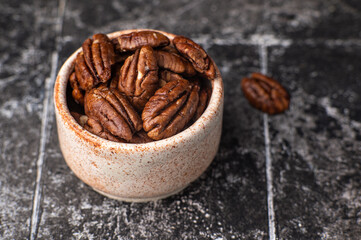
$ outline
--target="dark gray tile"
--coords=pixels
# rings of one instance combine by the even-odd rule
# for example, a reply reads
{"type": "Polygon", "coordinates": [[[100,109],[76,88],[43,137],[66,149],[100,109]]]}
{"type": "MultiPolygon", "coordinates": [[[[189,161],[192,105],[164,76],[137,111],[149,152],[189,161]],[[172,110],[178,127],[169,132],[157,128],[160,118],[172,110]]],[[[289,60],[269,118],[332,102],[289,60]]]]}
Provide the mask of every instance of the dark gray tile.
{"type": "Polygon", "coordinates": [[[300,1],[274,0],[264,1],[263,7],[257,8],[263,12],[260,23],[257,28],[256,32],[261,33],[265,33],[274,35],[280,38],[301,39],[317,39],[321,40],[328,39],[358,39],[360,35],[361,17],[360,13],[361,9],[359,4],[352,0],[341,0],[319,1],[308,0],[300,1]]]}
{"type": "Polygon", "coordinates": [[[51,27],[54,22],[54,16],[56,16],[56,1],[50,1],[45,4],[36,1],[31,4],[20,1],[1,1],[0,6],[0,84],[0,164],[2,168],[0,175],[0,237],[6,239],[23,239],[29,236],[30,221],[36,176],[36,163],[39,153],[40,134],[41,130],[42,105],[44,97],[44,83],[50,72],[50,54],[53,50],[54,32],[51,27]]]}
{"type": "MultiPolygon", "coordinates": [[[[243,0],[239,1],[195,0],[169,1],[160,0],[144,1],[124,1],[120,2],[115,0],[104,2],[93,0],[86,3],[79,1],[69,1],[67,4],[66,20],[64,24],[64,33],[68,41],[75,37],[75,47],[79,46],[85,38],[95,33],[100,32],[106,33],[125,29],[146,28],[157,29],[194,38],[200,38],[205,43],[215,38],[226,40],[232,39],[233,43],[239,39],[246,38],[250,35],[256,32],[259,27],[267,24],[263,19],[263,13],[267,6],[261,1],[243,0]]],[[[270,29],[270,25],[264,28],[270,29]]]]}
{"type": "Polygon", "coordinates": [[[359,117],[360,107],[356,100],[360,98],[361,87],[359,83],[360,69],[354,65],[361,56],[360,47],[341,44],[336,46],[320,45],[313,46],[295,44],[286,49],[274,47],[270,52],[269,72],[281,81],[290,90],[292,97],[290,110],[284,114],[270,118],[270,126],[272,153],[274,163],[275,207],[279,238],[284,239],[314,239],[318,238],[333,239],[356,239],[360,236],[361,212],[360,186],[361,178],[359,173],[361,169],[361,143],[359,139],[361,122],[359,117]]]}
{"type": "MultiPolygon", "coordinates": [[[[341,41],[336,44],[331,41],[323,44],[312,42],[306,44],[301,42],[297,42],[291,47],[287,49],[278,48],[274,48],[272,55],[270,57],[270,66],[272,66],[274,73],[291,91],[298,91],[302,89],[305,95],[310,96],[310,102],[320,101],[323,105],[332,104],[325,110],[332,111],[332,107],[337,108],[339,114],[344,115],[355,121],[359,121],[361,116],[361,106],[358,104],[361,100],[361,94],[360,71],[357,64],[361,60],[361,56],[358,52],[361,46],[347,41],[341,41]]],[[[314,105],[310,107],[318,107],[314,105]]]]}
{"type": "Polygon", "coordinates": [[[254,148],[254,142],[249,142],[253,145],[249,147],[247,139],[253,138],[260,149],[263,149],[263,141],[264,143],[262,127],[263,127],[262,116],[249,105],[242,92],[240,86],[242,78],[246,77],[252,72],[259,71],[260,67],[258,51],[258,47],[236,44],[238,45],[222,46],[218,46],[216,45],[208,49],[209,54],[213,57],[220,70],[223,78],[225,95],[224,98],[224,116],[223,131],[221,143],[222,151],[238,149],[250,149],[254,148]]]}
{"type": "MultiPolygon", "coordinates": [[[[238,28],[246,29],[248,25],[245,24],[247,20],[245,16],[238,15],[242,9],[254,8],[258,4],[250,3],[251,1],[231,1],[221,2],[213,0],[209,1],[200,0],[194,1],[187,0],[177,1],[159,1],[155,0],[146,2],[142,1],[112,1],[106,4],[103,2],[94,0],[88,1],[86,5],[78,1],[71,1],[68,3],[69,9],[67,26],[72,26],[73,33],[78,29],[83,29],[89,34],[95,31],[112,31],[124,29],[143,28],[154,28],[176,33],[189,34],[201,34],[217,33],[225,26],[234,26],[238,28]],[[230,10],[234,11],[229,15],[230,10]]],[[[253,15],[254,11],[248,13],[244,11],[250,19],[258,19],[253,15]]],[[[252,22],[253,27],[256,25],[252,22]]]]}

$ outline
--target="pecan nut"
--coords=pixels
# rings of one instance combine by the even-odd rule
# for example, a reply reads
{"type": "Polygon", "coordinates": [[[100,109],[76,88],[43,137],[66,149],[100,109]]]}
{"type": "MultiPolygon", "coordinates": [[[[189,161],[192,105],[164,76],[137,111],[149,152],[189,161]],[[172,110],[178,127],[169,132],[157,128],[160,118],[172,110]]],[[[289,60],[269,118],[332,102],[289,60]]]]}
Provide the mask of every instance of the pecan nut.
{"type": "Polygon", "coordinates": [[[133,105],[138,111],[142,110],[149,99],[155,92],[159,86],[158,72],[158,68],[156,59],[152,48],[148,46],[145,46],[140,49],[136,50],[135,54],[129,57],[128,57],[120,71],[120,75],[118,83],[118,89],[126,95],[133,105]]]}
{"type": "Polygon", "coordinates": [[[70,76],[69,79],[70,85],[73,90],[72,91],[72,96],[76,103],[77,103],[83,106],[84,104],[84,90],[80,89],[78,81],[76,77],[76,75],[74,71],[70,76]]]}
{"type": "Polygon", "coordinates": [[[89,90],[99,83],[99,82],[98,78],[94,77],[87,66],[85,61],[83,52],[80,52],[77,56],[75,65],[75,69],[76,79],[78,82],[79,88],[83,90],[89,90]]]}
{"type": "Polygon", "coordinates": [[[125,143],[137,143],[137,144],[141,143],[145,143],[153,141],[153,139],[149,138],[146,133],[142,130],[134,134],[131,140],[127,141],[119,137],[117,137],[112,134],[106,129],[102,126],[100,122],[96,120],[83,115],[82,117],[86,117],[85,123],[81,125],[88,131],[100,137],[111,141],[125,143]]]}
{"type": "Polygon", "coordinates": [[[138,32],[133,32],[128,34],[124,34],[112,40],[115,45],[116,50],[117,50],[121,52],[128,51],[133,51],[144,46],[149,46],[154,48],[156,47],[160,47],[169,45],[170,41],[166,36],[158,32],[152,31],[142,31],[138,32]]]}
{"type": "Polygon", "coordinates": [[[179,54],[179,52],[173,47],[169,45],[170,46],[163,47],[160,49],[159,50],[165,51],[170,53],[179,54]]]}
{"type": "Polygon", "coordinates": [[[202,115],[206,108],[210,99],[211,95],[211,90],[209,87],[203,86],[201,88],[200,86],[199,96],[199,100],[193,120],[195,121],[202,115]]]}
{"type": "Polygon", "coordinates": [[[259,73],[253,73],[250,78],[244,78],[241,83],[241,87],[243,92],[245,96],[252,106],[262,111],[271,115],[281,113],[289,108],[290,96],[284,87],[280,83],[273,79],[267,76],[263,75],[259,73]]]}
{"type": "Polygon", "coordinates": [[[199,98],[198,92],[199,90],[199,85],[193,84],[186,80],[178,80],[176,81],[171,81],[158,90],[157,90],[155,94],[147,103],[142,113],[143,128],[147,133],[149,137],[155,140],[163,139],[174,135],[182,131],[187,124],[191,121],[195,113],[199,98]]]}
{"type": "Polygon", "coordinates": [[[116,88],[116,89],[118,88],[118,84],[120,76],[120,71],[123,65],[124,64],[117,63],[113,65],[112,70],[112,76],[110,80],[109,81],[109,88],[116,88]]]}
{"type": "Polygon", "coordinates": [[[140,117],[136,111],[129,102],[126,97],[121,94],[118,90],[106,87],[105,85],[101,85],[101,86],[94,88],[86,93],[85,98],[84,105],[84,109],[87,116],[95,120],[99,121],[102,126],[113,135],[121,138],[127,141],[131,140],[134,133],[142,129],[142,121],[140,117]]]}
{"type": "Polygon", "coordinates": [[[115,58],[114,47],[112,43],[108,37],[104,34],[98,34],[93,35],[92,39],[85,40],[82,46],[85,61],[90,71],[95,78],[99,78],[99,82],[106,82],[110,79],[111,75],[111,65],[115,63],[115,58]]]}
{"type": "Polygon", "coordinates": [[[208,55],[202,47],[190,39],[182,36],[177,36],[173,39],[173,43],[175,47],[181,54],[183,56],[190,61],[196,70],[201,73],[205,74],[208,78],[212,79],[215,78],[215,74],[216,74],[214,66],[211,60],[208,55]]]}
{"type": "Polygon", "coordinates": [[[107,36],[103,34],[95,34],[92,39],[85,40],[82,46],[83,51],[78,54],[76,59],[75,68],[76,78],[79,84],[79,88],[86,91],[91,89],[101,82],[106,82],[110,79],[111,75],[111,65],[114,64],[115,60],[114,48],[111,42],[107,36]]]}
{"type": "Polygon", "coordinates": [[[194,76],[196,73],[196,71],[191,63],[179,55],[174,53],[167,52],[167,51],[158,50],[154,52],[157,59],[158,66],[165,69],[172,71],[172,72],[187,76],[194,76]]]}
{"type": "Polygon", "coordinates": [[[117,142],[121,142],[125,143],[126,141],[122,139],[111,134],[108,130],[104,128],[100,122],[92,118],[88,118],[85,124],[84,123],[84,128],[88,131],[100,137],[108,140],[117,142]]]}
{"type": "Polygon", "coordinates": [[[160,71],[159,72],[159,78],[160,86],[162,87],[167,83],[171,81],[178,80],[180,80],[185,79],[180,75],[167,70],[162,70],[160,71]]]}

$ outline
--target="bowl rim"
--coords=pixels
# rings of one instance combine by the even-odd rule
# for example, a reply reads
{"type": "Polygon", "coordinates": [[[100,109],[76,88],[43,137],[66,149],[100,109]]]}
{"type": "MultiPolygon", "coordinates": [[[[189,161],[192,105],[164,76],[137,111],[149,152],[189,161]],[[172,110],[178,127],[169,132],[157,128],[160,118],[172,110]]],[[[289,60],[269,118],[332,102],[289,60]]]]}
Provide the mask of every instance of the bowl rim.
{"type": "MultiPolygon", "coordinates": [[[[95,147],[107,148],[113,150],[127,150],[136,149],[141,151],[145,150],[149,151],[150,150],[156,151],[167,147],[168,146],[181,141],[186,141],[201,133],[206,127],[212,123],[212,119],[217,115],[223,103],[223,81],[219,70],[212,58],[210,57],[216,71],[216,77],[211,80],[212,88],[212,92],[210,100],[207,107],[201,116],[190,126],[184,130],[172,136],[167,138],[146,143],[121,143],[108,140],[91,133],[83,128],[74,118],[71,114],[67,105],[66,94],[66,90],[70,73],[74,70],[74,63],[77,55],[81,50],[81,46],[67,58],[60,69],[58,73],[54,87],[54,103],[56,112],[66,125],[70,127],[77,135],[79,137],[90,143],[95,147]]],[[[128,30],[122,30],[106,34],[111,39],[123,34],[142,31],[153,31],[161,33],[167,36],[171,40],[177,35],[159,30],[149,29],[130,29],[128,30]]]]}

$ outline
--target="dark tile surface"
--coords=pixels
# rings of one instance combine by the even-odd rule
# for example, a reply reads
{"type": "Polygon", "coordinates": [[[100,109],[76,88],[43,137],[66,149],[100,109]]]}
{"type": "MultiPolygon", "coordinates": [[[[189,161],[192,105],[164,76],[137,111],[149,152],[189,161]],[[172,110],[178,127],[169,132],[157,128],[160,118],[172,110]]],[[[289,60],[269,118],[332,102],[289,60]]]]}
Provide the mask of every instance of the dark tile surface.
{"type": "Polygon", "coordinates": [[[361,60],[361,4],[355,0],[317,1],[313,0],[225,1],[210,0],[154,1],[42,1],[0,1],[0,163],[2,167],[0,174],[0,239],[22,239],[26,238],[53,239],[358,239],[361,234],[361,114],[360,99],[361,85],[359,64],[361,60]],[[86,38],[97,32],[110,32],[133,28],[155,28],[191,37],[204,46],[220,68],[224,80],[225,100],[223,131],[219,152],[211,166],[201,177],[182,192],[165,200],[142,204],[123,203],[103,197],[78,180],[66,165],[59,149],[50,88],[54,81],[54,73],[70,54],[77,49],[86,38]],[[250,72],[265,70],[285,85],[292,95],[291,109],[284,114],[269,118],[270,144],[273,182],[267,174],[263,115],[248,105],[240,90],[240,80],[250,72]],[[268,214],[272,211],[267,200],[269,186],[273,187],[275,234],[271,232],[268,214]],[[39,210],[33,209],[34,202],[39,205],[39,210]]]}
{"type": "Polygon", "coordinates": [[[349,0],[311,1],[313,0],[299,1],[270,0],[265,2],[264,21],[260,29],[265,33],[272,33],[278,36],[299,40],[300,39],[348,39],[350,38],[359,39],[360,37],[361,18],[360,11],[361,11],[360,4],[355,1],[349,0]]]}
{"type": "Polygon", "coordinates": [[[0,1],[1,12],[0,17],[0,93],[0,163],[1,167],[0,176],[0,237],[10,239],[21,239],[29,236],[30,219],[32,212],[32,202],[34,195],[35,182],[37,171],[36,163],[39,156],[39,152],[41,133],[41,120],[43,111],[44,89],[44,83],[50,72],[50,55],[54,45],[54,32],[51,27],[54,21],[57,5],[52,2],[47,3],[14,1],[0,1]],[[37,14],[33,14],[35,9],[37,14]]]}
{"type": "Polygon", "coordinates": [[[360,133],[359,110],[359,95],[361,88],[359,81],[360,71],[357,64],[361,56],[359,46],[350,46],[344,45],[338,46],[318,45],[314,46],[294,44],[282,51],[277,47],[270,49],[269,71],[283,79],[285,84],[289,85],[293,97],[291,111],[284,115],[272,118],[271,123],[272,146],[274,159],[275,210],[277,214],[279,237],[283,239],[358,239],[361,234],[360,222],[361,206],[361,174],[361,143],[358,137],[360,133]],[[302,62],[296,60],[302,58],[302,62]]]}

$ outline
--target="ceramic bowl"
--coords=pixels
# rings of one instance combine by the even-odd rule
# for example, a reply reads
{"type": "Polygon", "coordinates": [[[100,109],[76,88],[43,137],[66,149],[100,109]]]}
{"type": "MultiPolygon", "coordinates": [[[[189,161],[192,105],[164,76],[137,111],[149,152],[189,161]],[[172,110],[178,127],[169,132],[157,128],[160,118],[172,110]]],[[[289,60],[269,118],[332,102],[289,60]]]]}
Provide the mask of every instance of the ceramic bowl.
{"type": "MultiPolygon", "coordinates": [[[[193,125],[181,132],[171,137],[162,140],[141,144],[131,144],[114,142],[103,139],[87,131],[79,125],[69,112],[66,97],[66,92],[69,76],[73,70],[76,56],[81,49],[79,49],[68,58],[59,71],[54,88],[54,101],[58,136],[61,150],[66,163],[79,179],[101,194],[114,199],[131,202],[145,202],[165,198],[182,190],[190,183],[198,178],[208,167],[216,155],[221,137],[223,106],[223,83],[218,69],[216,66],[217,76],[212,82],[213,89],[209,105],[203,114],[193,125]]],[[[114,32],[107,35],[111,38],[130,32],[145,30],[139,29],[114,32]]],[[[176,35],[159,31],[173,40],[176,35]]]]}

